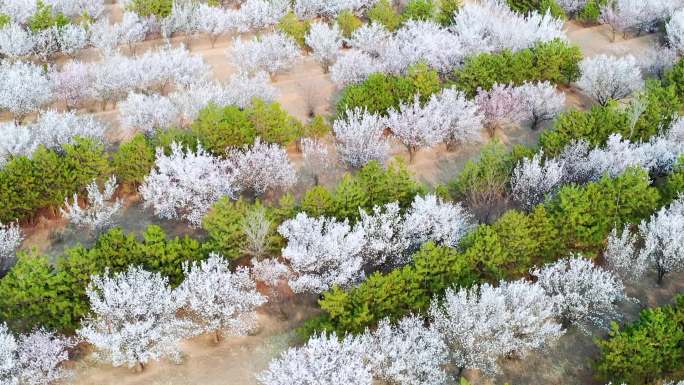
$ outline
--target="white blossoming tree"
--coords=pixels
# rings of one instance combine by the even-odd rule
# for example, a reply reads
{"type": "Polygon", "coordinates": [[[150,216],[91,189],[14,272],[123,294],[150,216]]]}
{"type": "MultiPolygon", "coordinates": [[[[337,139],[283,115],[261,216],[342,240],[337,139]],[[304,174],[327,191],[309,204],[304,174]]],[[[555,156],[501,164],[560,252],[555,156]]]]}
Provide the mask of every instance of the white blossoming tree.
{"type": "Polygon", "coordinates": [[[663,277],[667,274],[672,272],[684,270],[684,198],[679,198],[671,203],[669,207],[663,208],[655,214],[652,215],[648,221],[643,220],[639,226],[639,231],[644,243],[643,248],[639,251],[640,257],[636,260],[645,262],[649,268],[654,270],[657,274],[659,284],[663,282],[663,277]]]}
{"type": "Polygon", "coordinates": [[[339,118],[333,122],[333,131],[337,140],[337,150],[340,156],[346,163],[352,167],[361,167],[373,159],[383,163],[389,158],[389,144],[384,135],[384,130],[385,126],[383,118],[377,114],[369,113],[368,111],[357,108],[352,111],[346,111],[345,118],[339,118]]]}
{"type": "Polygon", "coordinates": [[[52,97],[50,83],[42,68],[36,65],[29,63],[20,61],[14,62],[3,61],[0,65],[0,110],[5,110],[12,113],[16,121],[22,120],[24,116],[36,110],[43,105],[51,101],[52,97]]]}
{"type": "Polygon", "coordinates": [[[536,277],[537,281],[549,296],[553,298],[557,316],[566,324],[573,324],[589,334],[589,326],[606,327],[611,320],[621,318],[617,306],[618,302],[627,299],[622,282],[610,272],[594,265],[591,261],[579,256],[566,259],[562,259],[556,262],[531,271],[531,275],[536,277]]]}
{"type": "Polygon", "coordinates": [[[11,22],[0,29],[0,54],[10,58],[18,58],[27,56],[31,54],[35,44],[35,40],[32,34],[20,25],[17,23],[11,22]]]}
{"type": "Polygon", "coordinates": [[[233,335],[244,335],[254,329],[257,322],[255,309],[267,301],[256,289],[256,284],[247,269],[239,268],[234,272],[230,271],[228,262],[219,255],[212,253],[207,260],[183,266],[185,278],[178,290],[182,293],[185,303],[185,307],[192,319],[202,331],[214,333],[215,342],[218,342],[223,332],[233,335]]]}
{"type": "Polygon", "coordinates": [[[554,119],[557,115],[563,111],[565,104],[565,94],[557,90],[556,87],[546,80],[545,82],[529,83],[527,82],[518,88],[525,105],[524,108],[532,121],[532,128],[537,129],[540,122],[554,119]]]}
{"type": "Polygon", "coordinates": [[[370,214],[360,208],[360,225],[363,229],[365,234],[366,242],[363,253],[365,262],[375,266],[380,266],[384,265],[395,266],[401,265],[409,262],[410,258],[407,252],[411,245],[409,239],[405,234],[404,221],[398,202],[394,202],[381,206],[375,206],[370,214]]]}
{"type": "Polygon", "coordinates": [[[342,46],[342,36],[339,28],[337,24],[330,25],[320,22],[316,22],[311,25],[308,33],[305,38],[306,43],[313,51],[313,57],[321,63],[326,73],[328,72],[330,65],[334,63],[342,46]]]}
{"type": "Polygon", "coordinates": [[[680,52],[684,52],[684,9],[679,9],[673,13],[669,21],[666,26],[667,37],[672,47],[676,49],[680,52]]]}
{"type": "Polygon", "coordinates": [[[619,233],[617,229],[613,229],[607,239],[607,245],[603,255],[608,269],[618,275],[625,281],[634,281],[640,279],[646,272],[648,268],[648,263],[642,258],[647,256],[639,253],[636,243],[637,240],[634,234],[630,231],[629,227],[625,227],[619,233]]]}
{"type": "Polygon", "coordinates": [[[332,218],[312,218],[303,213],[299,213],[295,218],[287,220],[279,226],[278,231],[287,241],[287,246],[282,249],[282,256],[289,262],[294,274],[289,280],[289,284],[294,292],[303,292],[320,293],[336,285],[345,287],[362,279],[364,262],[362,255],[365,244],[365,240],[363,228],[359,226],[352,227],[347,221],[339,222],[332,218]]]}
{"type": "Polygon", "coordinates": [[[543,150],[534,155],[532,159],[526,158],[520,161],[513,170],[510,181],[513,199],[521,205],[524,209],[528,210],[541,203],[552,193],[556,191],[562,184],[566,182],[565,173],[565,164],[562,160],[552,159],[547,159],[542,162],[543,156],[543,150]]]}
{"type": "Polygon", "coordinates": [[[192,226],[199,226],[204,215],[217,200],[224,196],[233,197],[236,191],[225,160],[212,156],[199,146],[197,151],[185,150],[180,144],[172,143],[170,155],[166,155],[162,148],[157,148],[155,166],[140,187],[140,192],[145,202],[146,207],[152,206],[156,215],[162,218],[187,220],[192,226]]]}
{"type": "Polygon", "coordinates": [[[23,239],[23,236],[20,227],[16,224],[12,223],[8,224],[2,224],[0,221],[0,273],[2,273],[9,269],[14,262],[16,256],[15,254],[23,239]]]}
{"type": "Polygon", "coordinates": [[[89,99],[95,97],[93,88],[91,84],[94,80],[90,66],[80,61],[70,61],[63,66],[59,71],[51,71],[48,73],[54,97],[64,102],[68,110],[72,109],[89,99]]]}
{"type": "Polygon", "coordinates": [[[170,127],[178,118],[179,113],[177,109],[169,98],[157,94],[147,95],[136,93],[129,93],[127,98],[119,104],[119,110],[121,125],[126,128],[138,129],[149,135],[153,134],[156,129],[164,129],[170,127]]]}
{"type": "Polygon", "coordinates": [[[240,150],[233,149],[228,152],[228,161],[237,190],[251,192],[257,195],[263,195],[267,190],[280,189],[286,189],[294,185],[296,181],[296,172],[288,157],[286,150],[277,144],[263,143],[260,138],[256,138],[255,143],[240,150]]]}
{"type": "Polygon", "coordinates": [[[91,315],[83,321],[77,333],[96,348],[103,357],[115,366],[137,367],[141,371],[150,360],[158,360],[164,357],[179,358],[178,344],[182,338],[192,335],[193,327],[192,322],[179,318],[177,314],[183,303],[183,298],[174,290],[169,287],[167,278],[157,273],[150,273],[139,267],[129,267],[127,271],[109,277],[96,275],[91,277],[91,282],[86,291],[91,307],[91,315]]]}
{"type": "Polygon", "coordinates": [[[469,289],[447,290],[443,301],[433,303],[429,311],[435,326],[442,334],[450,348],[453,362],[459,368],[478,369],[488,374],[494,374],[500,371],[497,361],[499,357],[525,356],[528,352],[542,349],[563,334],[562,326],[554,320],[553,299],[547,295],[541,285],[521,281],[503,282],[497,287],[486,284],[469,289]]]}
{"type": "Polygon", "coordinates": [[[30,385],[50,384],[69,379],[74,373],[60,365],[69,358],[67,350],[74,347],[77,343],[74,339],[57,335],[43,329],[38,329],[28,334],[19,336],[17,354],[17,361],[19,368],[19,383],[30,385]]]}
{"type": "Polygon", "coordinates": [[[580,63],[581,76],[577,83],[579,87],[600,104],[605,105],[612,99],[621,99],[627,97],[635,91],[643,88],[644,82],[637,61],[633,56],[629,55],[620,58],[602,54],[583,59],[580,63]]]}
{"type": "Polygon", "coordinates": [[[368,348],[361,338],[350,336],[346,336],[341,340],[333,333],[329,335],[324,334],[311,337],[304,346],[288,349],[277,358],[271,361],[268,368],[257,376],[260,383],[264,385],[304,385],[315,384],[338,385],[373,385],[373,380],[371,369],[364,358],[368,348]]]}
{"type": "Polygon", "coordinates": [[[482,141],[483,117],[474,101],[466,99],[465,94],[453,88],[446,88],[439,93],[432,95],[426,107],[430,113],[436,115],[433,119],[439,122],[448,149],[453,149],[458,143],[478,142],[482,141]]]}
{"type": "Polygon", "coordinates": [[[114,176],[107,179],[102,192],[94,179],[86,188],[88,204],[85,209],[80,207],[78,201],[78,195],[74,194],[73,199],[73,203],[70,205],[68,199],[65,199],[65,208],[61,209],[61,213],[73,224],[78,227],[86,228],[94,232],[98,233],[113,225],[113,216],[122,208],[122,203],[120,199],[112,199],[118,185],[114,176]]]}
{"type": "Polygon", "coordinates": [[[447,383],[447,376],[444,368],[448,362],[448,349],[439,332],[431,326],[425,327],[423,319],[415,316],[408,316],[400,320],[396,325],[392,325],[387,319],[381,321],[376,329],[372,332],[367,331],[365,336],[369,350],[367,354],[372,371],[376,377],[398,385],[437,385],[447,383]]]}
{"type": "Polygon", "coordinates": [[[507,85],[495,84],[490,91],[479,89],[477,94],[475,100],[480,112],[483,116],[485,127],[492,136],[496,129],[506,124],[517,124],[526,119],[527,113],[522,95],[518,88],[511,85],[507,85]]]}
{"type": "Polygon", "coordinates": [[[433,241],[439,244],[452,247],[457,246],[462,237],[473,228],[473,216],[459,203],[446,202],[434,195],[430,194],[424,197],[416,196],[405,216],[404,227],[405,235],[414,247],[428,241],[433,241]]]}
{"type": "Polygon", "coordinates": [[[335,154],[319,139],[306,138],[302,138],[300,143],[305,169],[309,171],[313,177],[315,185],[318,185],[321,177],[327,174],[333,170],[336,164],[335,154]]]}
{"type": "Polygon", "coordinates": [[[401,103],[398,111],[391,107],[387,113],[386,124],[392,132],[404,145],[407,149],[409,154],[409,160],[413,161],[415,155],[419,148],[426,147],[431,147],[444,140],[446,135],[443,122],[440,115],[434,111],[435,104],[427,104],[424,108],[421,104],[419,97],[415,96],[413,102],[407,104],[401,103]]]}
{"type": "Polygon", "coordinates": [[[232,48],[228,53],[233,62],[241,72],[253,73],[264,71],[274,76],[278,73],[291,69],[301,57],[299,49],[296,43],[292,38],[281,33],[271,33],[255,37],[251,40],[246,42],[239,39],[234,39],[232,48]]]}

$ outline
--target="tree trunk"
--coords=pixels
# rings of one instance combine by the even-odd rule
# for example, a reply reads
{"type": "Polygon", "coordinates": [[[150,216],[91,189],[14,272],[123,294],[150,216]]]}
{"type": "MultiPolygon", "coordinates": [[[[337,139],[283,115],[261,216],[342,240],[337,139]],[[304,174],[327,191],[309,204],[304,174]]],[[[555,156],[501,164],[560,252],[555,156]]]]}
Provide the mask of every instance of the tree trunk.
{"type": "Polygon", "coordinates": [[[136,373],[140,373],[144,371],[144,364],[142,362],[138,362],[135,367],[135,371],[136,373]]]}
{"type": "Polygon", "coordinates": [[[219,344],[221,340],[221,333],[218,329],[214,331],[213,340],[215,344],[219,344]]]}

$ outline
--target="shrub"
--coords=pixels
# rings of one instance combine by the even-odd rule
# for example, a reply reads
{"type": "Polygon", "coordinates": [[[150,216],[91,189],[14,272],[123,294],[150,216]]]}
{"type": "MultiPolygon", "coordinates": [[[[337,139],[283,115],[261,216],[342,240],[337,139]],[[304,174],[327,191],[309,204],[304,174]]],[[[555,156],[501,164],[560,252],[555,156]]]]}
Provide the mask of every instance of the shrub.
{"type": "Polygon", "coordinates": [[[301,205],[301,209],[311,217],[329,216],[333,216],[335,212],[335,204],[333,195],[326,187],[318,185],[307,191],[302,199],[301,205]]]}
{"type": "Polygon", "coordinates": [[[426,21],[432,19],[435,12],[435,6],[432,0],[410,0],[407,4],[403,11],[401,15],[401,20],[415,20],[426,21]]]}
{"type": "Polygon", "coordinates": [[[325,136],[331,132],[331,127],[324,116],[320,115],[316,115],[302,128],[302,137],[317,138],[321,138],[325,136]]]}
{"type": "Polygon", "coordinates": [[[410,68],[406,76],[391,75],[380,73],[371,74],[363,83],[349,85],[343,90],[337,103],[337,115],[342,115],[348,110],[352,110],[357,107],[366,108],[369,112],[383,114],[391,107],[397,108],[402,101],[412,101],[415,95],[421,95],[421,99],[424,103],[433,94],[439,91],[441,87],[438,73],[424,65],[417,65],[410,68]]]}
{"type": "Polygon", "coordinates": [[[37,3],[37,8],[36,13],[29,18],[26,23],[33,32],[39,31],[53,27],[61,27],[70,23],[70,19],[62,13],[54,13],[51,5],[46,4],[39,0],[37,3]]]}
{"type": "Polygon", "coordinates": [[[506,0],[511,9],[524,14],[534,11],[537,11],[544,14],[548,13],[557,18],[565,19],[566,17],[564,10],[555,0],[506,0]]]}
{"type": "Polygon", "coordinates": [[[604,5],[605,1],[595,0],[589,0],[583,8],[579,12],[577,16],[578,20],[584,23],[590,24],[597,23],[601,13],[601,5],[604,5]]]}
{"type": "Polygon", "coordinates": [[[684,157],[680,157],[678,162],[674,169],[674,172],[670,175],[669,175],[661,189],[661,192],[665,201],[668,202],[674,199],[676,199],[679,194],[684,191],[684,157]]]}
{"type": "Polygon", "coordinates": [[[173,5],[173,0],[132,0],[128,3],[127,10],[134,12],[143,17],[156,16],[162,18],[169,16],[171,13],[173,5]]]}
{"type": "Polygon", "coordinates": [[[120,182],[132,184],[140,184],[149,173],[155,161],[155,151],[148,141],[142,133],[138,133],[130,140],[122,144],[114,155],[112,161],[113,170],[120,182]]]}
{"type": "Polygon", "coordinates": [[[559,154],[565,146],[576,140],[583,139],[593,146],[598,146],[603,145],[611,134],[616,133],[623,134],[625,129],[629,126],[629,118],[628,114],[618,108],[616,104],[612,103],[607,106],[593,106],[589,111],[583,111],[575,110],[562,113],[555,120],[553,129],[543,132],[540,138],[540,144],[546,156],[555,156],[559,154]]]}
{"type": "Polygon", "coordinates": [[[257,136],[261,137],[262,140],[269,143],[276,143],[286,145],[290,143],[300,136],[302,130],[302,126],[300,122],[289,114],[279,103],[275,102],[268,103],[258,99],[254,99],[251,107],[245,110],[247,116],[255,130],[257,136]]]}
{"type": "Polygon", "coordinates": [[[22,255],[16,264],[0,282],[0,318],[7,321],[11,328],[16,331],[28,331],[40,326],[67,333],[72,332],[77,328],[79,321],[89,312],[89,304],[85,291],[93,274],[102,274],[107,270],[114,273],[126,270],[129,265],[138,265],[149,271],[159,272],[169,278],[169,282],[174,286],[179,284],[183,278],[182,263],[188,261],[195,261],[205,258],[199,242],[188,237],[168,239],[162,229],[157,226],[149,226],[143,234],[143,240],[139,240],[132,234],[126,234],[119,228],[112,229],[100,236],[94,246],[89,248],[79,246],[69,249],[52,265],[46,257],[22,255]]]}
{"type": "Polygon", "coordinates": [[[342,35],[346,38],[351,38],[352,33],[357,29],[363,25],[363,22],[349,10],[344,10],[338,14],[336,21],[341,31],[342,35]]]}
{"type": "Polygon", "coordinates": [[[65,144],[60,152],[39,147],[30,158],[23,156],[14,158],[7,162],[0,171],[0,206],[0,222],[8,222],[29,217],[39,208],[62,206],[64,198],[78,191],[94,179],[107,174],[110,169],[103,145],[88,139],[77,138],[73,144],[65,144]]]}
{"type": "Polygon", "coordinates": [[[617,323],[613,323],[608,338],[597,341],[601,356],[596,363],[596,370],[603,379],[620,383],[639,384],[651,383],[669,373],[684,367],[684,297],[678,296],[675,305],[642,310],[637,320],[621,329],[617,323]]]}
{"type": "Polygon", "coordinates": [[[650,186],[650,181],[647,172],[640,168],[633,168],[616,178],[612,179],[607,176],[596,182],[581,186],[570,185],[563,187],[555,198],[548,205],[566,248],[590,254],[595,253],[600,249],[607,234],[614,228],[622,229],[626,223],[638,223],[652,213],[660,201],[658,190],[650,186]]]}
{"type": "Polygon", "coordinates": [[[310,23],[308,20],[300,21],[294,13],[291,11],[280,19],[277,25],[278,30],[293,38],[301,47],[305,47],[305,37],[308,32],[310,27],[310,23]]]}
{"type": "Polygon", "coordinates": [[[211,104],[199,112],[198,118],[192,123],[191,130],[200,140],[203,146],[210,151],[216,154],[223,155],[227,147],[240,147],[248,144],[252,144],[257,134],[255,126],[244,111],[235,106],[229,106],[221,107],[211,104]]]}
{"type": "Polygon", "coordinates": [[[260,202],[250,203],[241,199],[234,201],[225,197],[218,201],[204,217],[202,223],[202,228],[208,232],[208,238],[201,247],[206,253],[215,252],[222,254],[225,258],[235,260],[245,255],[248,240],[243,226],[249,211],[257,209],[264,209],[267,219],[271,220],[271,228],[267,243],[268,251],[279,251],[282,240],[275,230],[284,219],[293,215],[291,211],[265,206],[260,202]]]}
{"type": "Polygon", "coordinates": [[[367,11],[367,16],[371,22],[376,22],[382,25],[390,31],[396,30],[401,25],[401,17],[393,7],[389,0],[380,0],[367,11]]]}
{"type": "Polygon", "coordinates": [[[579,48],[558,40],[540,43],[533,47],[515,52],[508,50],[496,53],[485,53],[469,58],[463,67],[454,71],[455,85],[472,97],[477,93],[478,88],[489,90],[495,83],[504,84],[512,83],[518,86],[526,81],[549,81],[555,84],[567,84],[579,78],[579,62],[582,58],[582,54],[579,48]]]}
{"type": "Polygon", "coordinates": [[[442,25],[447,26],[453,23],[454,14],[462,5],[462,0],[441,0],[439,3],[439,8],[438,12],[436,16],[436,21],[442,25]]]}

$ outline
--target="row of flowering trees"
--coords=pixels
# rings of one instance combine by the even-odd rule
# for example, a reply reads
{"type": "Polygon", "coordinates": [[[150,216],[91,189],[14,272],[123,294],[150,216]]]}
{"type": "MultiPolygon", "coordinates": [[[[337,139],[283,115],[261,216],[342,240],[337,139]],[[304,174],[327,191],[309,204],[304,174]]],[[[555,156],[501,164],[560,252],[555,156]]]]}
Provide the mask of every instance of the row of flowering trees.
{"type": "Polygon", "coordinates": [[[120,55],[109,56],[103,62],[87,63],[75,61],[67,64],[59,70],[53,69],[46,72],[43,68],[32,63],[19,61],[15,62],[3,61],[0,65],[0,109],[11,112],[17,120],[21,120],[24,116],[56,101],[63,101],[68,108],[76,107],[87,101],[99,101],[104,104],[121,99],[131,91],[145,92],[149,90],[168,91],[171,87],[186,88],[209,80],[210,69],[200,56],[191,55],[184,47],[179,48],[163,48],[148,52],[137,58],[130,58],[120,55]]]}
{"type": "Polygon", "coordinates": [[[580,256],[574,256],[530,271],[536,282],[521,280],[510,282],[502,281],[496,286],[484,284],[470,288],[449,288],[442,298],[435,298],[429,308],[427,320],[411,315],[394,322],[384,320],[373,330],[368,329],[359,336],[327,334],[313,336],[304,346],[289,349],[270,363],[269,368],[258,376],[261,383],[268,385],[317,383],[326,384],[372,384],[374,378],[404,385],[450,383],[447,367],[450,363],[458,369],[478,369],[490,375],[500,372],[498,360],[503,357],[523,357],[530,352],[547,348],[563,334],[567,326],[574,325],[588,333],[591,328],[607,326],[609,320],[619,316],[617,305],[622,301],[628,300],[621,282],[613,273],[597,266],[580,256]]]}

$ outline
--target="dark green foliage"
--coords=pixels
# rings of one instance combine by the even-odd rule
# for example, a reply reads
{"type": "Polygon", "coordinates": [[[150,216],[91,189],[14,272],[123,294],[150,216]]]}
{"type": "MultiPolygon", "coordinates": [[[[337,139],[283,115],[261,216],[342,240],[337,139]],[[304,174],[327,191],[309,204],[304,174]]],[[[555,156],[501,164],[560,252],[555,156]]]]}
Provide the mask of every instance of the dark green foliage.
{"type": "Polygon", "coordinates": [[[292,142],[299,137],[302,131],[302,125],[298,120],[290,115],[279,103],[275,102],[268,103],[258,99],[254,99],[251,106],[245,110],[247,116],[255,130],[256,134],[265,142],[286,145],[292,142]]]}
{"type": "Polygon", "coordinates": [[[41,147],[36,150],[30,159],[26,157],[16,157],[7,162],[0,171],[0,222],[8,222],[29,217],[39,208],[48,207],[55,207],[63,204],[64,198],[78,191],[94,179],[107,174],[109,170],[108,160],[102,145],[88,139],[76,139],[74,144],[63,145],[63,151],[58,152],[41,147]]]}
{"type": "Polygon", "coordinates": [[[529,13],[533,11],[537,11],[544,14],[549,13],[556,18],[565,19],[566,17],[564,10],[555,0],[507,0],[507,3],[511,9],[524,14],[529,13]]]}
{"type": "Polygon", "coordinates": [[[305,47],[305,37],[309,30],[310,24],[308,20],[300,21],[294,13],[291,11],[280,19],[276,27],[281,31],[287,35],[293,38],[301,47],[305,47]]]}
{"type": "Polygon", "coordinates": [[[300,122],[289,114],[277,102],[267,103],[258,99],[254,99],[251,107],[243,110],[235,106],[218,107],[212,104],[201,110],[197,118],[192,125],[192,132],[200,141],[205,148],[218,155],[224,155],[227,148],[234,148],[252,144],[256,137],[260,137],[264,142],[281,144],[286,145],[298,138],[302,131],[302,126],[300,122]]]}
{"type": "Polygon", "coordinates": [[[81,318],[87,314],[89,307],[85,291],[92,274],[116,273],[124,270],[130,265],[139,265],[147,270],[159,272],[168,277],[172,285],[178,285],[183,279],[182,262],[195,261],[204,258],[200,243],[188,237],[168,239],[162,229],[157,226],[149,226],[143,235],[143,239],[139,240],[132,234],[125,234],[120,228],[115,228],[103,234],[91,249],[80,246],[69,249],[52,266],[45,257],[22,255],[16,264],[0,282],[0,319],[7,322],[14,331],[26,331],[38,326],[69,333],[76,329],[81,318]]]}
{"type": "Polygon", "coordinates": [[[665,72],[663,78],[663,82],[664,86],[674,86],[676,90],[676,94],[681,98],[684,98],[684,59],[680,59],[672,68],[665,72]]]}
{"type": "Polygon", "coordinates": [[[644,141],[670,127],[672,123],[679,115],[679,113],[684,105],[684,100],[681,95],[677,93],[677,89],[675,85],[665,86],[661,85],[659,81],[647,80],[645,90],[637,97],[645,103],[646,109],[639,117],[634,126],[625,136],[633,141],[644,141]]]}
{"type": "Polygon", "coordinates": [[[453,23],[454,14],[462,5],[462,0],[441,0],[439,3],[439,8],[438,12],[436,16],[436,21],[442,25],[447,26],[453,23]]]}
{"type": "Polygon", "coordinates": [[[399,162],[391,163],[386,169],[376,161],[372,161],[363,167],[356,175],[346,174],[332,192],[324,187],[317,186],[306,192],[302,201],[302,210],[311,216],[317,216],[324,215],[354,221],[359,217],[359,209],[370,211],[374,207],[397,201],[403,209],[408,207],[416,195],[425,192],[424,187],[415,181],[403,163],[399,162]]]}
{"type": "Polygon", "coordinates": [[[614,228],[620,229],[627,223],[637,223],[651,214],[658,205],[660,198],[658,190],[650,186],[648,174],[644,169],[634,168],[628,170],[619,177],[612,179],[606,176],[597,182],[581,186],[565,186],[549,204],[549,209],[553,216],[566,248],[589,253],[595,253],[600,249],[607,234],[614,228]]]}
{"type": "Polygon", "coordinates": [[[132,0],[127,7],[128,10],[134,12],[143,17],[154,16],[152,15],[162,18],[169,16],[171,13],[173,4],[173,0],[132,0]]]}
{"type": "Polygon", "coordinates": [[[668,128],[682,107],[682,101],[676,94],[676,89],[674,85],[664,87],[654,81],[649,81],[644,91],[638,97],[645,106],[645,110],[634,123],[634,125],[630,124],[630,109],[625,110],[619,107],[616,102],[612,102],[605,106],[594,106],[588,111],[573,110],[560,114],[554,123],[554,128],[541,134],[540,144],[546,155],[554,156],[559,154],[565,146],[576,140],[585,140],[592,146],[599,146],[605,144],[610,135],[619,134],[624,138],[634,142],[641,141],[646,141],[653,136],[668,128]]]}
{"type": "Polygon", "coordinates": [[[51,5],[48,5],[39,0],[37,3],[37,8],[36,13],[29,18],[26,22],[31,31],[36,32],[53,27],[61,27],[70,23],[70,19],[62,13],[54,13],[51,5]]]}
{"type": "Polygon", "coordinates": [[[407,4],[403,11],[401,15],[402,20],[415,20],[426,21],[432,19],[436,9],[435,5],[432,0],[410,0],[407,4]]]}
{"type": "Polygon", "coordinates": [[[397,108],[402,101],[412,101],[415,95],[420,95],[422,101],[427,101],[432,94],[440,91],[441,87],[438,73],[425,65],[421,64],[411,67],[406,76],[401,76],[378,73],[370,75],[368,79],[361,83],[347,86],[342,92],[337,103],[337,115],[343,115],[347,109],[352,110],[357,107],[366,109],[370,112],[383,114],[391,107],[397,108]]]}
{"type": "Polygon", "coordinates": [[[2,28],[6,26],[11,23],[11,18],[9,15],[2,13],[0,13],[0,28],[2,28]]]}
{"type": "Polygon", "coordinates": [[[315,115],[307,124],[303,126],[301,135],[302,137],[317,138],[321,138],[330,133],[331,129],[330,125],[322,115],[315,115]]]}
{"type": "Polygon", "coordinates": [[[132,184],[140,184],[149,173],[155,161],[155,151],[143,134],[138,133],[130,140],[120,145],[119,149],[114,155],[112,161],[112,166],[113,170],[120,182],[132,184]]]}
{"type": "Polygon", "coordinates": [[[240,257],[245,246],[246,241],[246,237],[242,228],[242,224],[245,215],[249,207],[249,203],[241,199],[234,201],[227,197],[224,197],[213,205],[210,211],[203,217],[202,224],[203,229],[207,231],[209,237],[204,245],[206,249],[220,253],[226,258],[231,259],[236,259],[240,257]]]}
{"type": "Polygon", "coordinates": [[[675,306],[669,305],[651,309],[646,309],[641,312],[638,320],[622,328],[616,323],[612,324],[611,331],[608,337],[602,340],[597,340],[597,344],[601,351],[601,357],[596,363],[596,369],[601,378],[614,383],[639,384],[649,384],[676,370],[684,368],[684,297],[678,295],[675,306]]]}
{"type": "Polygon", "coordinates": [[[680,157],[679,161],[675,166],[672,174],[669,175],[661,189],[661,191],[664,200],[668,202],[672,200],[677,198],[680,193],[684,193],[684,157],[680,157]]]}
{"type": "Polygon", "coordinates": [[[367,16],[371,22],[376,22],[382,25],[390,31],[396,30],[401,25],[401,17],[393,7],[389,0],[380,0],[367,11],[367,16]]]}
{"type": "Polygon", "coordinates": [[[597,23],[601,13],[601,5],[606,1],[596,0],[589,0],[583,8],[578,12],[577,19],[585,23],[591,24],[592,23],[597,23]]]}
{"type": "Polygon", "coordinates": [[[352,33],[357,29],[363,25],[363,22],[349,10],[345,10],[339,13],[336,20],[342,34],[346,38],[351,38],[352,33]]]}
{"type": "Polygon", "coordinates": [[[533,47],[515,52],[507,51],[495,53],[485,53],[469,58],[463,67],[454,71],[455,86],[473,97],[476,93],[478,88],[489,90],[495,83],[506,84],[511,83],[519,85],[526,81],[549,81],[556,84],[567,84],[579,78],[579,70],[578,63],[582,58],[582,54],[579,48],[558,40],[547,42],[539,43],[533,47]]]}
{"type": "Polygon", "coordinates": [[[326,188],[320,185],[314,187],[307,191],[302,199],[301,205],[301,209],[311,217],[328,216],[332,216],[335,212],[335,204],[333,194],[326,188]]]}
{"type": "Polygon", "coordinates": [[[540,144],[546,156],[555,156],[559,154],[565,146],[576,140],[582,139],[588,142],[592,146],[603,145],[611,134],[616,133],[623,133],[629,126],[629,115],[613,104],[606,106],[594,106],[588,111],[573,110],[560,114],[556,120],[553,129],[544,132],[540,138],[540,144]]]}
{"type": "Polygon", "coordinates": [[[192,132],[198,136],[202,144],[206,149],[216,154],[225,154],[226,148],[233,147],[240,147],[244,145],[252,144],[256,136],[256,129],[244,111],[235,106],[229,106],[221,107],[211,104],[200,111],[198,116],[192,125],[192,132]]]}

